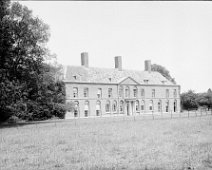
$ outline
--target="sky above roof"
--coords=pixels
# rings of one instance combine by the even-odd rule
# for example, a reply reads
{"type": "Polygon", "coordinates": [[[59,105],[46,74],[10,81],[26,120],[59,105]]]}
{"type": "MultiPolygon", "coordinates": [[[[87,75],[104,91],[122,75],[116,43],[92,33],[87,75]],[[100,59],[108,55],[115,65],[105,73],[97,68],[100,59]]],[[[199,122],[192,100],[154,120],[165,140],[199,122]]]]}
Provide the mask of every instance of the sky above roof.
{"type": "Polygon", "coordinates": [[[21,4],[25,5],[33,11],[34,16],[37,16],[50,26],[50,31],[51,35],[48,46],[52,53],[56,53],[58,62],[65,65],[81,65],[80,52],[89,52],[89,65],[93,67],[115,68],[114,59],[115,56],[122,56],[123,69],[144,70],[144,60],[150,59],[153,65],[155,63],[166,67],[170,72],[171,76],[175,78],[177,84],[181,85],[181,91],[184,92],[191,89],[197,92],[203,92],[208,90],[208,88],[212,88],[212,69],[211,65],[212,61],[212,3],[201,1],[187,2],[181,2],[177,1],[173,2],[139,1],[107,1],[103,2],[79,1],[20,1],[21,4]]]}

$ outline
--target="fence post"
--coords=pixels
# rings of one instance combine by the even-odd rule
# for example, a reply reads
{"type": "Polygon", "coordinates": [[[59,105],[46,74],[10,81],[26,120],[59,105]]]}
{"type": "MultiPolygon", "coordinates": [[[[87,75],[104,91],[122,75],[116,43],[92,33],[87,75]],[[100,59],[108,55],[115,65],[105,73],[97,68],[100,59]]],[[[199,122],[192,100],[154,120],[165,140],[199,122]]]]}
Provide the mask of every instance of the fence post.
{"type": "Polygon", "coordinates": [[[172,118],[172,109],[171,111],[171,120],[172,118]]]}
{"type": "Polygon", "coordinates": [[[188,119],[189,117],[189,109],[188,111],[188,119]]]}
{"type": "Polygon", "coordinates": [[[198,110],[195,110],[195,115],[197,118],[197,112],[196,111],[198,110]]]}
{"type": "Polygon", "coordinates": [[[152,115],[154,121],[154,115],[152,110],[152,115]]]}

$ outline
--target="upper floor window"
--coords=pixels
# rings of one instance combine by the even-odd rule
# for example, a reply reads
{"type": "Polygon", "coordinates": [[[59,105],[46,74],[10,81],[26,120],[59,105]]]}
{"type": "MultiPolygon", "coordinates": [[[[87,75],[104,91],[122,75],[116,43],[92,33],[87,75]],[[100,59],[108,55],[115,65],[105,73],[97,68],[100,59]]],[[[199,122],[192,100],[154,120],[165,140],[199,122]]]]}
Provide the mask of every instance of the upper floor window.
{"type": "Polygon", "coordinates": [[[123,86],[120,86],[119,89],[119,97],[123,97],[123,86]]]}
{"type": "Polygon", "coordinates": [[[166,98],[169,98],[169,89],[166,89],[166,98]]]}
{"type": "Polygon", "coordinates": [[[89,88],[84,88],[84,97],[88,97],[89,90],[87,89],[89,88]]]}
{"type": "Polygon", "coordinates": [[[73,96],[74,98],[78,97],[78,89],[79,88],[75,87],[73,89],[73,96]]]}
{"type": "Polygon", "coordinates": [[[97,97],[100,98],[102,97],[102,89],[100,88],[98,88],[97,93],[97,97]]]}
{"type": "Polygon", "coordinates": [[[133,96],[136,97],[137,97],[137,87],[134,87],[133,92],[133,96]]]}
{"type": "Polygon", "coordinates": [[[153,108],[153,102],[152,99],[149,103],[149,110],[151,110],[152,112],[153,108]]]}
{"type": "Polygon", "coordinates": [[[173,95],[175,99],[177,96],[177,91],[178,90],[174,89],[174,94],[173,95]]]}
{"type": "Polygon", "coordinates": [[[155,89],[152,89],[152,98],[155,98],[155,89]]]}
{"type": "Polygon", "coordinates": [[[109,98],[112,97],[112,88],[109,88],[108,91],[108,96],[109,98]]]}
{"type": "Polygon", "coordinates": [[[127,86],[125,89],[125,96],[127,99],[130,95],[129,87],[127,86]]]}
{"type": "Polygon", "coordinates": [[[143,89],[141,89],[141,97],[145,97],[145,90],[143,89]]]}

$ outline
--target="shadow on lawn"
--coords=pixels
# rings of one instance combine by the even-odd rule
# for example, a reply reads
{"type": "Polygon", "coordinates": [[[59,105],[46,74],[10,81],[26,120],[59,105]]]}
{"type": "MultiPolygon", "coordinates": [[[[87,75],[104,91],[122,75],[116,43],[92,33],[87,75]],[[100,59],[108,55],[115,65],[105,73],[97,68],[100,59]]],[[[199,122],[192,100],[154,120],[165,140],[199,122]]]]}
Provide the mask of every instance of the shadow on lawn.
{"type": "Polygon", "coordinates": [[[61,123],[65,121],[64,119],[54,119],[56,120],[51,120],[35,121],[23,121],[15,123],[2,122],[2,124],[0,121],[0,129],[7,128],[11,128],[23,126],[30,125],[42,124],[55,123],[61,123]]]}

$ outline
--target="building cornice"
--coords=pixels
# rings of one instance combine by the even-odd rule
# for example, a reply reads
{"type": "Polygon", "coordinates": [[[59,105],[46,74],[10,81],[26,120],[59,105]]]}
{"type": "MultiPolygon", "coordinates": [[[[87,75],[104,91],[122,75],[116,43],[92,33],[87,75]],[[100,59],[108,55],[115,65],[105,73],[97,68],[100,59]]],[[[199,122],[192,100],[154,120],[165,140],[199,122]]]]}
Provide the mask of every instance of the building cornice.
{"type": "MultiPolygon", "coordinates": [[[[89,84],[98,85],[119,85],[119,83],[109,83],[95,82],[81,82],[73,81],[75,82],[71,81],[65,81],[64,79],[64,83],[69,84],[87,84],[91,85],[89,84]]],[[[136,86],[154,86],[169,87],[180,87],[180,85],[173,85],[159,84],[139,84],[136,86]]]]}

